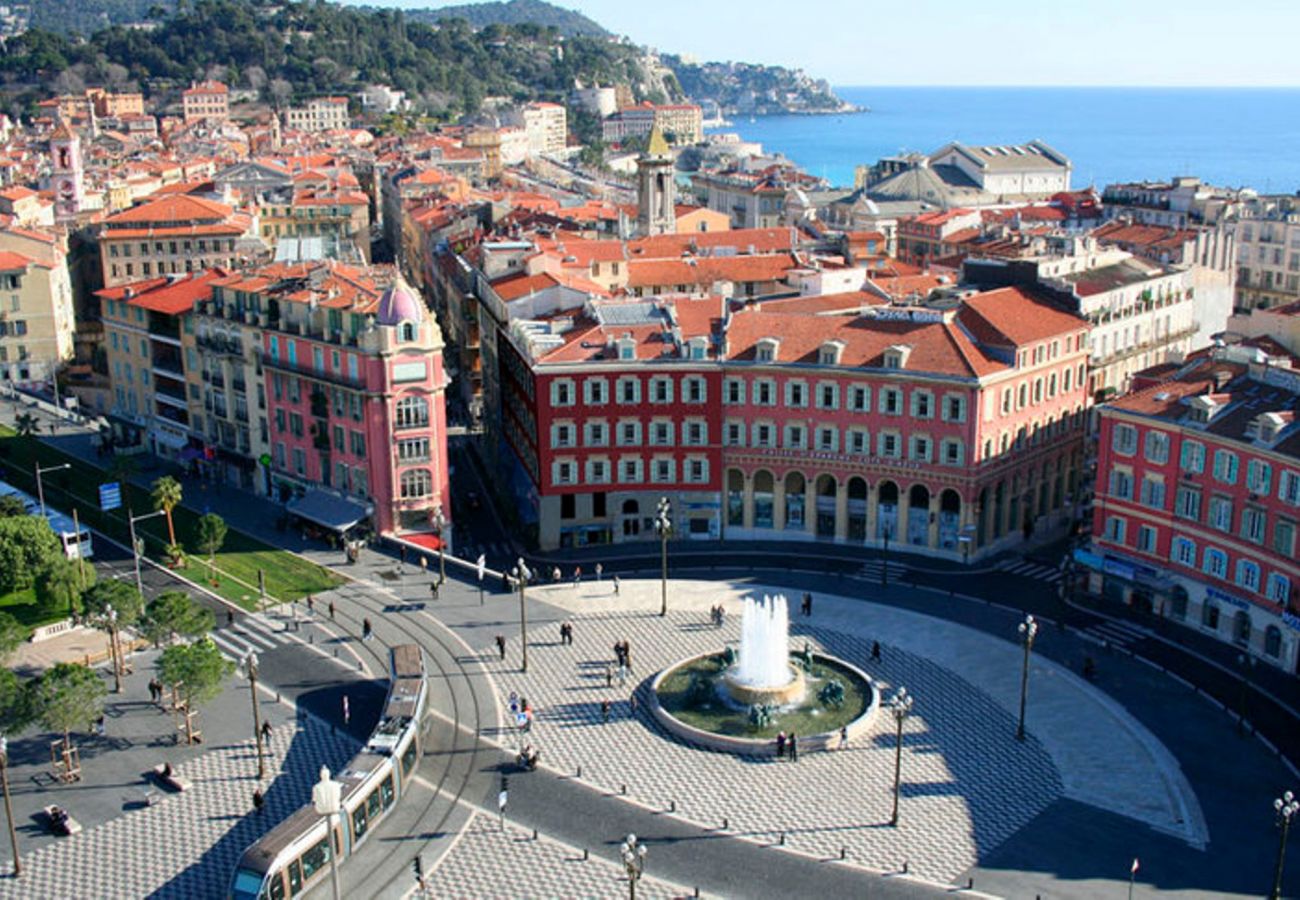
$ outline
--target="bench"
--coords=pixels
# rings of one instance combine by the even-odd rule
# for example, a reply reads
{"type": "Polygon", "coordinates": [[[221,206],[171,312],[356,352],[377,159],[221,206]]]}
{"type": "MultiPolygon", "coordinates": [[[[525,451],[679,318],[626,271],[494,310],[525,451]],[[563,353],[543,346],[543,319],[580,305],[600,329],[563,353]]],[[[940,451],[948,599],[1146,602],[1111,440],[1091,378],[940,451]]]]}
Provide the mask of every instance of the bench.
{"type": "Polygon", "coordinates": [[[173,769],[170,775],[166,775],[167,766],[164,762],[153,767],[152,771],[155,777],[166,786],[177,792],[183,792],[192,788],[192,782],[176,773],[173,769]]]}
{"type": "Polygon", "coordinates": [[[43,810],[49,824],[50,830],[57,835],[68,836],[79,834],[82,830],[82,826],[64,811],[64,818],[60,820],[55,816],[56,806],[50,805],[43,810]]]}

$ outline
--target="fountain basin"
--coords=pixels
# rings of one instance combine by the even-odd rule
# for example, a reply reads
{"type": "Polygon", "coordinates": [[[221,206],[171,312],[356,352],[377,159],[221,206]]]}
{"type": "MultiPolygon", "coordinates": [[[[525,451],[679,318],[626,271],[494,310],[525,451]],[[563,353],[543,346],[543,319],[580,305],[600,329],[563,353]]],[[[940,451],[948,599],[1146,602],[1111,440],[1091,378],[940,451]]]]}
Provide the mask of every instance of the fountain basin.
{"type": "Polygon", "coordinates": [[[786,663],[791,677],[786,683],[772,686],[751,684],[741,681],[738,670],[734,667],[725,671],[722,677],[727,691],[736,702],[746,706],[757,705],[786,706],[803,698],[805,693],[805,680],[802,668],[786,663]]]}

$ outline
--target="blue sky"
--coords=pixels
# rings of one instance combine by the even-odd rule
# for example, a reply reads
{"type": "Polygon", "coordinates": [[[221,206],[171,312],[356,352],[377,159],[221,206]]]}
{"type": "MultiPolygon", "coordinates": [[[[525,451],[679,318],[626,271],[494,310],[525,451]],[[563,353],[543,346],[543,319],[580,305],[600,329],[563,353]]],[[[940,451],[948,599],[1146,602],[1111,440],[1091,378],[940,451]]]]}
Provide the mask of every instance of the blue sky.
{"type": "MultiPolygon", "coordinates": [[[[744,0],[558,0],[558,5],[582,11],[615,33],[627,34],[637,42],[707,60],[728,59],[798,66],[837,85],[940,84],[1002,85],[1300,86],[1300,55],[1290,46],[1300,30],[1300,2],[1293,0],[1046,0],[1034,4],[1018,0],[892,0],[744,0]]],[[[443,0],[365,0],[371,4],[413,8],[451,5],[443,0]]]]}

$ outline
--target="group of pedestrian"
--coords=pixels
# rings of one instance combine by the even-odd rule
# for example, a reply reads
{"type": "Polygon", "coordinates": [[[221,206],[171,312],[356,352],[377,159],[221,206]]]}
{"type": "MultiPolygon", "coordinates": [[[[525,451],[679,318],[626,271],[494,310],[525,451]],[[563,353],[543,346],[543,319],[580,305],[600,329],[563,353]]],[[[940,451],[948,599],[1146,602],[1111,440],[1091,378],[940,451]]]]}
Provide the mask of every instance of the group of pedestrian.
{"type": "Polygon", "coordinates": [[[725,618],[725,611],[721,603],[710,608],[710,620],[714,626],[720,628],[723,626],[725,618]]]}
{"type": "Polygon", "coordinates": [[[630,650],[630,643],[625,638],[615,643],[613,648],[615,655],[620,667],[630,673],[632,670],[630,650]]]}
{"type": "Polygon", "coordinates": [[[798,741],[796,733],[792,731],[787,735],[783,730],[777,734],[775,745],[776,747],[776,755],[778,759],[788,758],[791,762],[798,762],[798,741]]]}
{"type": "Polygon", "coordinates": [[[802,616],[811,617],[813,604],[813,595],[809,592],[804,592],[800,609],[802,616]]]}
{"type": "Polygon", "coordinates": [[[573,645],[573,626],[571,622],[567,620],[560,625],[561,645],[573,645]]]}

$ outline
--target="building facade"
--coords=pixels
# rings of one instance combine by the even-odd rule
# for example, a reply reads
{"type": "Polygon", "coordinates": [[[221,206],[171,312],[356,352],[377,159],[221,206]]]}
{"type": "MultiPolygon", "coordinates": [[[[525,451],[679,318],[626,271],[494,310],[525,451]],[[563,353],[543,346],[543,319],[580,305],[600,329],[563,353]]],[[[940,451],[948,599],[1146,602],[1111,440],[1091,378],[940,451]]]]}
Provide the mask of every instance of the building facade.
{"type": "Polygon", "coordinates": [[[1242,205],[1235,227],[1237,243],[1236,307],[1242,310],[1285,305],[1300,299],[1300,199],[1290,195],[1255,197],[1242,205]]]}
{"type": "Polygon", "coordinates": [[[147,202],[104,219],[100,239],[103,282],[108,288],[162,275],[180,275],[216,267],[231,267],[236,260],[236,242],[248,234],[252,226],[251,217],[224,204],[188,195],[175,194],[147,202]]]}
{"type": "Polygon", "coordinates": [[[1294,587],[1300,580],[1296,541],[1300,516],[1300,375],[1283,359],[1270,359],[1256,348],[1228,347],[1198,356],[1150,387],[1102,407],[1092,550],[1076,557],[1089,568],[1090,587],[1107,599],[1234,644],[1253,655],[1294,673],[1300,663],[1300,626],[1294,587]]]}
{"type": "Polygon", "coordinates": [[[73,356],[75,321],[72,291],[66,260],[62,255],[55,255],[56,263],[44,261],[17,252],[0,250],[0,381],[23,384],[51,382],[60,364],[73,356]]]}
{"type": "Polygon", "coordinates": [[[223,83],[215,81],[206,81],[199,83],[195,83],[182,92],[182,102],[183,118],[186,123],[204,121],[225,122],[229,117],[229,87],[223,83]]]}
{"type": "Polygon", "coordinates": [[[309,100],[304,106],[287,109],[284,115],[286,129],[314,133],[335,130],[345,129],[349,126],[348,99],[344,97],[322,97],[309,100]]]}

